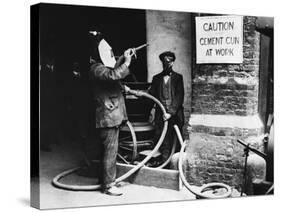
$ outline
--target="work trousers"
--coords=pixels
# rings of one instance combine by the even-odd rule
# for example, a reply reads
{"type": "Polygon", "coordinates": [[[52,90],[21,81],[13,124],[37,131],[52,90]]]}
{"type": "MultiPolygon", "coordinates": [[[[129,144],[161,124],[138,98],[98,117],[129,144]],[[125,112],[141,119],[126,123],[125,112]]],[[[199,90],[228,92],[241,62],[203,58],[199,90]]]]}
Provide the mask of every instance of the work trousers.
{"type": "MultiPolygon", "coordinates": [[[[168,121],[168,125],[167,132],[164,139],[162,144],[160,148],[160,150],[162,157],[163,162],[167,160],[170,155],[174,140],[175,136],[176,136],[175,131],[173,127],[174,124],[177,124],[176,117],[177,116],[172,116],[168,121]]],[[[154,141],[157,142],[162,132],[163,126],[163,122],[158,122],[160,123],[156,124],[155,135],[154,141]]],[[[177,147],[179,147],[178,143],[177,142],[177,147]]]]}
{"type": "Polygon", "coordinates": [[[97,129],[97,133],[101,148],[100,165],[100,180],[102,185],[102,189],[105,189],[111,187],[113,182],[115,181],[116,175],[116,162],[118,150],[119,125],[118,127],[105,128],[101,128],[97,129]]]}

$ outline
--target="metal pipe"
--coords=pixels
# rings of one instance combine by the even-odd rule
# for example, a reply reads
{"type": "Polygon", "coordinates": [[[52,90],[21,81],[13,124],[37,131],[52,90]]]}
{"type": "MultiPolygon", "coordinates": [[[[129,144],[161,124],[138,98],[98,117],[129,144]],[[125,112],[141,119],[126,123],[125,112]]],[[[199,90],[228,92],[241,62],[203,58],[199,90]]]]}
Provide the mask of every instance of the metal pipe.
{"type": "Polygon", "coordinates": [[[267,155],[256,149],[250,146],[248,145],[250,144],[247,144],[241,140],[239,139],[237,139],[238,144],[239,143],[250,150],[251,151],[263,158],[266,159],[267,155]]]}

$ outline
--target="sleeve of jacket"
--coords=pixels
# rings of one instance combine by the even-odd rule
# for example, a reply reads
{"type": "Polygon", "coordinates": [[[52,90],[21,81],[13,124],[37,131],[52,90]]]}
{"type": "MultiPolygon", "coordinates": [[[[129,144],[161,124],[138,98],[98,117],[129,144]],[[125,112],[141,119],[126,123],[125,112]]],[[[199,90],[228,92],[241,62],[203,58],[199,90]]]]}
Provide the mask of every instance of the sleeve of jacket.
{"type": "MultiPolygon", "coordinates": [[[[156,95],[156,77],[154,76],[152,80],[151,86],[150,87],[148,91],[149,94],[157,98],[156,95]]],[[[146,105],[147,105],[148,111],[149,114],[152,108],[155,104],[154,102],[149,99],[146,99],[144,100],[146,105]]]]}
{"type": "Polygon", "coordinates": [[[90,71],[90,78],[92,79],[107,80],[111,81],[118,80],[125,78],[128,74],[129,76],[129,71],[128,67],[124,64],[121,65],[113,69],[105,66],[103,64],[99,63],[91,66],[90,71]]]}
{"type": "Polygon", "coordinates": [[[151,86],[149,90],[149,94],[150,94],[155,97],[156,97],[156,77],[154,76],[152,80],[151,86]]]}

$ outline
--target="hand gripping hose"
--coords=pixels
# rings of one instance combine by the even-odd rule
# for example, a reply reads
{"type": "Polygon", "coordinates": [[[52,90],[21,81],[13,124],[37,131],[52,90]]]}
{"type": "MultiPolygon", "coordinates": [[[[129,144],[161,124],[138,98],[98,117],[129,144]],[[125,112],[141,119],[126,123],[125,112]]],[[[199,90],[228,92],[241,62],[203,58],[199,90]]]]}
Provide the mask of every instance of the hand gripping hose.
{"type": "MultiPolygon", "coordinates": [[[[132,125],[128,120],[127,125],[131,133],[133,144],[133,149],[132,162],[134,162],[136,158],[137,154],[137,141],[136,136],[133,125],[132,125]]],[[[177,140],[177,136],[175,135],[173,138],[173,145],[169,156],[168,159],[161,164],[157,167],[151,167],[149,168],[161,169],[168,165],[171,160],[174,153],[175,153],[177,140]]],[[[165,109],[161,103],[155,98],[149,94],[137,91],[134,91],[130,90],[137,96],[142,96],[147,98],[150,99],[158,104],[164,114],[165,109]]],[[[121,159],[121,160],[127,164],[131,164],[127,161],[120,155],[117,156],[121,159]]]]}
{"type": "MultiPolygon", "coordinates": [[[[185,149],[187,145],[187,140],[186,140],[181,147],[180,153],[179,155],[178,168],[180,176],[181,179],[186,188],[198,198],[210,199],[219,198],[225,198],[230,196],[232,192],[231,187],[225,184],[221,183],[209,183],[204,185],[197,190],[196,190],[193,188],[191,186],[187,181],[184,174],[183,169],[183,157],[185,149]],[[225,188],[226,190],[226,192],[222,194],[218,195],[212,193],[208,194],[204,194],[205,191],[210,190],[213,188],[225,188]]],[[[177,125],[174,125],[175,130],[179,140],[182,141],[182,138],[177,125]]]]}
{"type": "MultiPolygon", "coordinates": [[[[52,183],[55,187],[67,190],[80,191],[90,191],[97,190],[101,188],[101,184],[93,185],[87,185],[83,186],[79,185],[70,185],[59,182],[60,179],[83,168],[84,167],[77,167],[70,169],[63,172],[59,174],[53,178],[52,183]]],[[[137,171],[149,161],[154,154],[155,154],[162,144],[166,134],[168,126],[168,120],[164,120],[164,126],[160,137],[157,144],[156,145],[149,155],[148,155],[138,164],[133,168],[126,173],[115,180],[115,183],[121,182],[133,174],[137,171]]],[[[162,110],[163,114],[166,114],[166,111],[162,104],[154,97],[149,94],[139,91],[137,91],[131,90],[130,93],[139,97],[142,96],[146,97],[150,99],[156,103],[160,108],[162,110]]]]}

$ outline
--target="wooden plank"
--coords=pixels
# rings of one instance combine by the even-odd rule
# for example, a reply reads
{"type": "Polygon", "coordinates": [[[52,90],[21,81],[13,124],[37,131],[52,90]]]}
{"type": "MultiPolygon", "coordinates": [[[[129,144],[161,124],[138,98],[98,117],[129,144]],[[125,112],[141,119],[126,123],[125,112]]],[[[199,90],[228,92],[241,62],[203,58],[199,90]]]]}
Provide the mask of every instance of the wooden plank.
{"type": "MultiPolygon", "coordinates": [[[[124,181],[129,182],[135,184],[147,186],[154,186],[154,187],[170,189],[176,190],[180,190],[182,185],[179,174],[178,170],[162,169],[158,169],[147,167],[143,167],[124,181]]],[[[126,164],[121,163],[117,163],[117,177],[118,177],[126,173],[130,170],[136,166],[132,165],[126,164]]],[[[92,160],[92,165],[94,170],[98,170],[99,165],[99,161],[94,160],[93,162],[92,160]]]]}
{"type": "MultiPolygon", "coordinates": [[[[152,186],[160,188],[164,188],[168,189],[179,190],[180,188],[179,176],[179,172],[177,170],[159,169],[152,168],[148,167],[142,167],[142,168],[125,180],[126,181],[135,184],[147,186],[152,186]]],[[[117,177],[118,177],[124,174],[134,167],[133,165],[124,164],[118,163],[117,166],[117,177]]]]}

